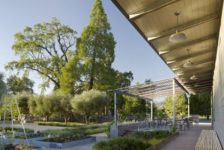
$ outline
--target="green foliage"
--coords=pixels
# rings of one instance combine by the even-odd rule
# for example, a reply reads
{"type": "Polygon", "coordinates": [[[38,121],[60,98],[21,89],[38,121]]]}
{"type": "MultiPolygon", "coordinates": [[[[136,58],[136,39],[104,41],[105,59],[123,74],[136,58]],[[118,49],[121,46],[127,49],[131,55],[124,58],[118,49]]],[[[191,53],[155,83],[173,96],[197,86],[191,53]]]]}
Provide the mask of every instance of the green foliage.
{"type": "MultiPolygon", "coordinates": [[[[176,111],[176,117],[180,119],[181,118],[185,117],[187,113],[187,106],[186,101],[184,95],[180,95],[175,97],[176,103],[175,107],[176,111]]],[[[164,109],[167,115],[167,116],[171,118],[173,115],[173,102],[172,97],[167,97],[165,100],[164,105],[164,109]]]]}
{"type": "Polygon", "coordinates": [[[88,91],[85,91],[81,94],[79,95],[75,95],[73,99],[71,100],[71,104],[73,108],[74,112],[85,116],[85,120],[87,124],[90,115],[101,114],[105,111],[104,110],[107,105],[108,101],[107,96],[105,92],[101,92],[96,90],[92,90],[88,91]]]}
{"type": "Polygon", "coordinates": [[[31,114],[36,115],[44,116],[47,121],[51,115],[58,112],[60,105],[59,100],[57,100],[60,98],[54,95],[48,95],[46,96],[32,96],[30,99],[29,104],[28,102],[29,106],[29,109],[31,114]]]}
{"type": "Polygon", "coordinates": [[[89,135],[100,133],[106,132],[108,125],[108,123],[105,123],[101,124],[95,124],[87,125],[77,126],[73,128],[67,128],[60,130],[48,130],[44,131],[44,134],[47,135],[58,136],[58,137],[62,136],[66,137],[67,135],[68,137],[74,134],[78,134],[89,135]]]}
{"type": "Polygon", "coordinates": [[[60,87],[60,81],[59,79],[62,73],[61,69],[68,63],[69,59],[68,55],[72,53],[72,49],[76,42],[76,32],[68,26],[61,24],[58,20],[54,18],[51,22],[47,23],[36,24],[32,27],[27,27],[21,32],[15,33],[15,42],[12,47],[15,53],[19,58],[18,60],[10,62],[6,65],[6,69],[13,69],[24,70],[28,72],[33,71],[37,72],[43,79],[43,85],[47,86],[50,80],[54,84],[56,89],[60,87]]]}
{"type": "Polygon", "coordinates": [[[57,101],[54,103],[60,105],[55,108],[57,108],[56,113],[57,114],[58,114],[64,118],[65,123],[67,123],[68,120],[69,122],[70,117],[72,117],[73,116],[72,109],[70,102],[72,97],[70,95],[66,95],[62,93],[55,93],[54,96],[54,101],[57,101]]]}
{"type": "Polygon", "coordinates": [[[121,115],[123,115],[125,117],[132,116],[132,117],[141,119],[145,117],[146,111],[145,100],[139,98],[128,96],[123,96],[124,102],[124,104],[121,110],[120,111],[121,115]]]}
{"type": "Polygon", "coordinates": [[[191,95],[190,98],[190,110],[191,114],[196,114],[207,116],[207,120],[209,117],[210,114],[211,116],[211,94],[209,93],[202,93],[195,95],[191,95]]]}
{"type": "Polygon", "coordinates": [[[80,37],[77,42],[77,58],[80,64],[81,64],[82,76],[85,80],[83,84],[85,90],[95,89],[102,90],[108,89],[112,89],[111,85],[114,81],[113,70],[111,66],[114,60],[114,53],[115,43],[114,38],[110,30],[110,24],[109,24],[101,2],[100,0],[95,0],[92,9],[90,16],[90,20],[89,25],[85,27],[80,37]]]}
{"type": "Polygon", "coordinates": [[[0,100],[1,98],[5,93],[6,95],[7,90],[6,92],[6,85],[4,81],[3,80],[4,77],[2,73],[0,73],[0,100]]]}
{"type": "Polygon", "coordinates": [[[129,135],[127,136],[132,137],[138,139],[140,139],[146,142],[148,142],[148,140],[152,138],[159,139],[163,139],[169,136],[170,135],[172,134],[168,131],[166,131],[160,130],[162,131],[158,130],[160,131],[152,131],[140,132],[136,132],[132,133],[129,135]]]}
{"type": "Polygon", "coordinates": [[[98,143],[93,146],[93,150],[143,150],[147,149],[150,145],[151,144],[148,144],[138,139],[128,138],[124,138],[120,137],[120,138],[113,139],[108,141],[103,141],[98,143]]]}
{"type": "Polygon", "coordinates": [[[4,112],[5,114],[5,119],[7,120],[11,120],[11,118],[15,118],[14,119],[18,117],[19,115],[16,104],[15,97],[16,96],[5,96],[2,98],[2,102],[0,106],[0,116],[3,116],[4,118],[4,112]],[[12,116],[11,114],[12,112],[12,116]]]}
{"type": "Polygon", "coordinates": [[[34,85],[34,82],[25,76],[21,77],[15,76],[17,75],[14,75],[10,76],[7,80],[7,82],[8,90],[14,94],[21,92],[24,92],[33,93],[33,89],[32,89],[34,85]]]}
{"type": "Polygon", "coordinates": [[[29,113],[29,109],[28,104],[30,96],[31,95],[29,95],[25,93],[21,94],[22,95],[18,94],[15,96],[16,101],[17,99],[18,106],[20,110],[20,113],[24,115],[28,115],[29,113]]]}

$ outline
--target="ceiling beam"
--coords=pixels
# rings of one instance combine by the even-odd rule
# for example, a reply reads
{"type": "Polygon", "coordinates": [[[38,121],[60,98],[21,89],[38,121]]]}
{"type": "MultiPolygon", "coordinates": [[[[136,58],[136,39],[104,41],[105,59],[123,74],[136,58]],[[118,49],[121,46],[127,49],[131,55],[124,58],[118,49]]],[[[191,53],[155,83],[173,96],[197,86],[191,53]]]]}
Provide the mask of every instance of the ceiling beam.
{"type": "Polygon", "coordinates": [[[219,18],[219,13],[215,13],[211,14],[207,16],[202,17],[198,19],[196,19],[187,23],[177,26],[174,27],[161,32],[151,36],[147,38],[149,40],[147,41],[152,41],[168,36],[172,34],[177,30],[180,32],[181,32],[190,28],[201,25],[202,24],[212,21],[219,18]]]}
{"type": "Polygon", "coordinates": [[[210,53],[214,52],[216,52],[210,49],[207,49],[193,54],[192,53],[188,55],[183,56],[172,60],[168,60],[167,63],[168,64],[172,64],[172,63],[185,61],[199,56],[210,53]]]}
{"type": "MultiPolygon", "coordinates": [[[[212,74],[213,75],[210,71],[209,73],[201,74],[197,75],[198,79],[194,80],[190,80],[190,79],[187,80],[183,78],[180,79],[183,80],[183,84],[191,84],[192,83],[193,84],[197,82],[200,82],[206,80],[207,81],[208,80],[212,80],[212,76],[213,78],[212,74]]],[[[190,77],[189,75],[188,79],[190,77]]]]}
{"type": "MultiPolygon", "coordinates": [[[[213,56],[212,54],[211,57],[204,59],[200,60],[196,60],[192,61],[194,66],[199,65],[210,62],[214,62],[215,60],[215,55],[213,56]]],[[[180,63],[178,63],[170,65],[168,65],[172,68],[175,68],[175,71],[179,70],[178,69],[178,68],[182,68],[183,69],[184,62],[180,63]]],[[[192,68],[186,68],[186,70],[189,70],[195,67],[190,67],[192,68]]]]}
{"type": "Polygon", "coordinates": [[[210,80],[203,80],[205,81],[200,81],[193,83],[188,83],[184,85],[186,86],[199,85],[200,86],[201,85],[208,84],[212,84],[212,81],[210,80]]]}
{"type": "Polygon", "coordinates": [[[215,61],[216,60],[207,60],[209,61],[194,62],[193,61],[193,66],[189,68],[186,68],[182,66],[184,65],[183,63],[180,67],[176,68],[175,67],[174,73],[178,76],[184,73],[185,72],[189,72],[189,70],[192,71],[207,67],[207,68],[210,67],[214,67],[215,61]]]}
{"type": "Polygon", "coordinates": [[[181,49],[183,49],[190,46],[200,43],[202,43],[213,38],[216,38],[217,37],[217,33],[213,34],[212,34],[198,39],[187,42],[183,42],[183,44],[179,44],[176,46],[171,47],[167,49],[159,51],[159,54],[162,55],[175,51],[181,49]]]}
{"type": "Polygon", "coordinates": [[[183,73],[183,75],[178,76],[181,77],[191,77],[194,73],[197,77],[198,74],[202,74],[201,75],[206,73],[213,72],[214,68],[205,68],[207,69],[202,69],[194,71],[187,71],[183,73]]]}
{"type": "Polygon", "coordinates": [[[147,14],[158,10],[169,5],[178,1],[181,1],[179,0],[156,0],[155,2],[150,4],[151,5],[146,5],[146,7],[144,8],[142,8],[130,14],[129,13],[129,18],[130,20],[134,20],[143,16],[147,14]]]}

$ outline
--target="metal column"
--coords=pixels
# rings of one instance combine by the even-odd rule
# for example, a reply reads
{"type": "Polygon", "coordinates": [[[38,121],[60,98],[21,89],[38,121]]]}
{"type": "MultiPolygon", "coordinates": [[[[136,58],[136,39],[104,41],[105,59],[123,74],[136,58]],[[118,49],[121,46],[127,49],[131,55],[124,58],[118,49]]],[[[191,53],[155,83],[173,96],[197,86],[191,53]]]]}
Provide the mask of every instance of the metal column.
{"type": "Polygon", "coordinates": [[[115,90],[114,95],[114,123],[117,127],[117,94],[115,90]]]}
{"type": "Polygon", "coordinates": [[[173,103],[173,121],[172,119],[173,124],[175,124],[175,120],[176,116],[175,118],[176,114],[176,110],[175,105],[176,105],[175,94],[175,79],[173,79],[173,97],[172,95],[173,103]]]}
{"type": "Polygon", "coordinates": [[[151,105],[151,122],[153,119],[153,101],[152,100],[150,101],[151,105]]]}
{"type": "Polygon", "coordinates": [[[190,118],[190,94],[187,94],[188,106],[188,118],[190,118]]]}

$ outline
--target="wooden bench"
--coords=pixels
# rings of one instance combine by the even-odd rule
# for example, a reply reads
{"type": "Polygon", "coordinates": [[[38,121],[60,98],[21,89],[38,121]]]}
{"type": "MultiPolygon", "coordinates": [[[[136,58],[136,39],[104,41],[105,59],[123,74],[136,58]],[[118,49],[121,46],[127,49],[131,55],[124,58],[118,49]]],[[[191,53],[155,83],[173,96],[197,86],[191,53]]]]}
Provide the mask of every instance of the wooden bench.
{"type": "Polygon", "coordinates": [[[195,150],[222,150],[222,147],[217,136],[216,132],[213,130],[202,130],[200,135],[195,146],[195,150]]]}

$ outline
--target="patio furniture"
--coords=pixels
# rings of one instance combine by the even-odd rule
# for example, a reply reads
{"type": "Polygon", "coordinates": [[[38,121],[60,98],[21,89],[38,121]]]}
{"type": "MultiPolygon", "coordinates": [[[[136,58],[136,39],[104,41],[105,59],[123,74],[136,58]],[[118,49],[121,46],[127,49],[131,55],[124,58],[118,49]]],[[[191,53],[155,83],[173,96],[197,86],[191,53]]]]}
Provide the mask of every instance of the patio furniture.
{"type": "Polygon", "coordinates": [[[222,148],[216,133],[214,130],[202,130],[200,135],[195,146],[195,150],[222,150],[222,148]]]}

